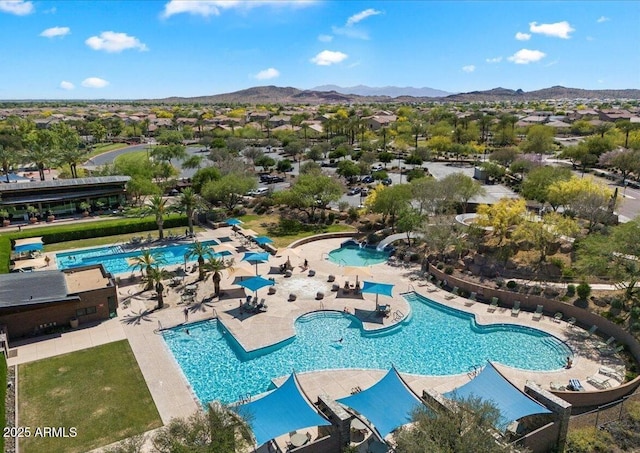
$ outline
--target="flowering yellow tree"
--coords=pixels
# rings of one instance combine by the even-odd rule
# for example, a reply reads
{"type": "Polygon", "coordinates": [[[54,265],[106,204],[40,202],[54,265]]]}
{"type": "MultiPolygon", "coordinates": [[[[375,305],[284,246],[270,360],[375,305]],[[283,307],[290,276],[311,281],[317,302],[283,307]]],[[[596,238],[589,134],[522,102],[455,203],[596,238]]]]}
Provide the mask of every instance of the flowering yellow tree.
{"type": "Polygon", "coordinates": [[[477,210],[478,217],[477,222],[480,226],[493,227],[493,233],[498,239],[501,245],[510,229],[515,227],[525,220],[526,204],[525,199],[517,199],[503,198],[496,203],[491,205],[484,204],[479,206],[477,210]]]}

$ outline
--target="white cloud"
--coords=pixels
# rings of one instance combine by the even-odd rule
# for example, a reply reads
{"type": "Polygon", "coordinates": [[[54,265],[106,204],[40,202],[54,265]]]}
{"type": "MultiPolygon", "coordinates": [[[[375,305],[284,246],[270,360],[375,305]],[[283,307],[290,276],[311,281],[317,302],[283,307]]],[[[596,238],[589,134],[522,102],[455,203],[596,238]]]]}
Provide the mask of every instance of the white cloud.
{"type": "Polygon", "coordinates": [[[0,0],[0,11],[12,14],[21,16],[30,14],[35,11],[34,5],[31,1],[17,0],[0,0]]]}
{"type": "Polygon", "coordinates": [[[597,23],[601,23],[606,22],[611,20],[610,18],[605,16],[602,16],[597,19],[597,23]]]}
{"type": "Polygon", "coordinates": [[[491,58],[487,58],[486,61],[488,63],[500,63],[502,60],[502,56],[498,56],[498,57],[491,58]]]}
{"type": "Polygon", "coordinates": [[[566,20],[561,22],[550,24],[542,24],[538,25],[537,22],[530,22],[530,32],[552,37],[556,37],[564,39],[570,39],[569,33],[575,31],[566,20]]]}
{"type": "Polygon", "coordinates": [[[278,6],[304,6],[315,3],[315,0],[262,0],[258,1],[254,0],[170,0],[165,6],[162,17],[167,18],[177,14],[185,14],[199,15],[204,17],[215,16],[219,16],[223,10],[240,9],[250,9],[256,7],[267,5],[278,6]]]}
{"type": "Polygon", "coordinates": [[[382,14],[382,12],[374,9],[370,8],[360,12],[349,17],[346,24],[347,26],[351,26],[371,16],[382,14]]]}
{"type": "Polygon", "coordinates": [[[63,89],[66,90],[73,90],[75,87],[76,86],[72,83],[67,81],[62,81],[59,86],[63,89]]]}
{"type": "Polygon", "coordinates": [[[545,53],[538,50],[521,49],[513,55],[507,59],[517,64],[528,64],[532,62],[536,62],[540,60],[546,56],[545,53]]]}
{"type": "Polygon", "coordinates": [[[70,28],[68,27],[51,27],[41,32],[39,36],[50,38],[57,37],[61,37],[66,35],[70,33],[70,28]]]}
{"type": "Polygon", "coordinates": [[[334,64],[339,63],[348,58],[347,54],[337,51],[324,50],[311,59],[310,61],[318,65],[323,66],[328,66],[334,64]]]}
{"type": "Polygon", "coordinates": [[[84,79],[81,84],[83,87],[92,88],[101,88],[105,87],[110,84],[109,83],[109,82],[103,79],[96,77],[91,77],[84,79]]]}
{"type": "Polygon", "coordinates": [[[322,34],[318,36],[318,40],[321,42],[330,42],[333,40],[333,36],[331,35],[322,34]]]}
{"type": "Polygon", "coordinates": [[[279,77],[280,74],[278,70],[274,68],[268,68],[257,73],[254,77],[255,79],[262,80],[266,80],[275,78],[279,77]]]}
{"type": "Polygon", "coordinates": [[[526,41],[530,39],[531,38],[531,34],[519,32],[517,32],[515,36],[515,39],[521,41],[526,41]]]}
{"type": "Polygon", "coordinates": [[[366,32],[357,28],[351,27],[342,27],[332,26],[332,32],[337,35],[341,35],[357,39],[368,40],[370,36],[366,32]]]}
{"type": "Polygon", "coordinates": [[[462,69],[463,72],[470,73],[474,72],[476,68],[475,65],[465,65],[467,66],[463,66],[462,69]]]}
{"type": "Polygon", "coordinates": [[[127,49],[137,49],[140,51],[147,51],[148,49],[145,44],[140,42],[138,38],[130,36],[125,33],[119,33],[111,31],[105,31],[100,34],[100,36],[93,36],[87,39],[85,42],[88,46],[95,50],[103,50],[110,53],[117,53],[127,49]]]}

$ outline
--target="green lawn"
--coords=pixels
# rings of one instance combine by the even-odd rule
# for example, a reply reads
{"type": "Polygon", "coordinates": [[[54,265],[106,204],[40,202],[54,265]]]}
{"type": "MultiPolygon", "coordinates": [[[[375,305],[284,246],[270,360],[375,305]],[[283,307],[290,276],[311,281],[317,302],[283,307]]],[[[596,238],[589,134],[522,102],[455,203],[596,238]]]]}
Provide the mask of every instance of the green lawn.
{"type": "Polygon", "coordinates": [[[91,152],[87,156],[87,158],[90,158],[106,152],[121,149],[130,146],[125,143],[108,143],[106,144],[99,144],[94,147],[91,152]]]}
{"type": "Polygon", "coordinates": [[[134,151],[124,154],[119,155],[114,159],[114,163],[118,163],[128,165],[140,163],[143,163],[149,159],[148,155],[148,151],[144,150],[140,150],[138,151],[134,151]]]}
{"type": "Polygon", "coordinates": [[[124,340],[19,366],[19,418],[18,426],[31,427],[31,437],[20,441],[21,452],[82,452],[112,443],[118,440],[161,426],[161,420],[128,342],[124,340]],[[57,427],[76,428],[77,436],[64,438],[54,437],[34,437],[36,427],[57,427]]]}
{"type": "MultiPolygon", "coordinates": [[[[244,222],[242,227],[246,229],[250,229],[261,235],[269,235],[266,227],[261,224],[277,223],[279,217],[275,215],[266,216],[268,215],[245,215],[238,218],[244,222]]],[[[317,232],[311,231],[304,231],[295,234],[280,236],[270,236],[274,241],[273,245],[277,248],[282,248],[286,247],[295,241],[300,239],[318,234],[317,232]]],[[[342,224],[332,224],[334,225],[324,226],[323,231],[325,233],[349,231],[354,231],[354,228],[350,226],[342,224]]]]}

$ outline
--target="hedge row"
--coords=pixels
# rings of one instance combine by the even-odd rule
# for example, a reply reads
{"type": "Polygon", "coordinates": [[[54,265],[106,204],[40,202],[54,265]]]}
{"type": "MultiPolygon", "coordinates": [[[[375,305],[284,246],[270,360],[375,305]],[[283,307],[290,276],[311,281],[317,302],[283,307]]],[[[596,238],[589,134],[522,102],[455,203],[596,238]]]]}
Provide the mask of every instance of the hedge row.
{"type": "MultiPolygon", "coordinates": [[[[0,274],[9,272],[11,249],[11,240],[42,236],[44,244],[48,244],[100,237],[149,231],[157,229],[157,225],[154,218],[150,217],[136,218],[113,219],[102,221],[69,224],[65,225],[49,226],[33,229],[27,231],[10,233],[0,237],[0,274]]],[[[188,226],[188,218],[183,215],[175,215],[165,218],[164,225],[165,229],[188,226]]]]}

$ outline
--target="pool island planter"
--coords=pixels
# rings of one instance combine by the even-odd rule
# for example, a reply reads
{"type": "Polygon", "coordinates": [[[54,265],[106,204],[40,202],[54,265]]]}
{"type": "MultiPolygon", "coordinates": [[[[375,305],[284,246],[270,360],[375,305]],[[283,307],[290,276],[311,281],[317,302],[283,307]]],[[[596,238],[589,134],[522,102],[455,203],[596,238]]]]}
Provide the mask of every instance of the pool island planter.
{"type": "MultiPolygon", "coordinates": [[[[446,280],[449,286],[465,290],[469,292],[475,292],[487,301],[496,296],[500,301],[501,306],[511,308],[517,300],[521,302],[520,308],[532,312],[536,310],[537,305],[543,305],[546,313],[562,312],[566,318],[575,317],[580,325],[585,326],[598,325],[598,333],[608,337],[615,337],[618,344],[624,344],[636,363],[640,363],[640,343],[628,332],[616,324],[596,314],[570,304],[561,301],[534,295],[525,295],[509,291],[481,285],[447,274],[430,263],[427,263],[427,271],[439,280],[446,280]]],[[[633,392],[640,386],[640,375],[631,381],[609,389],[583,392],[557,391],[551,392],[576,407],[605,405],[633,392]]]]}

